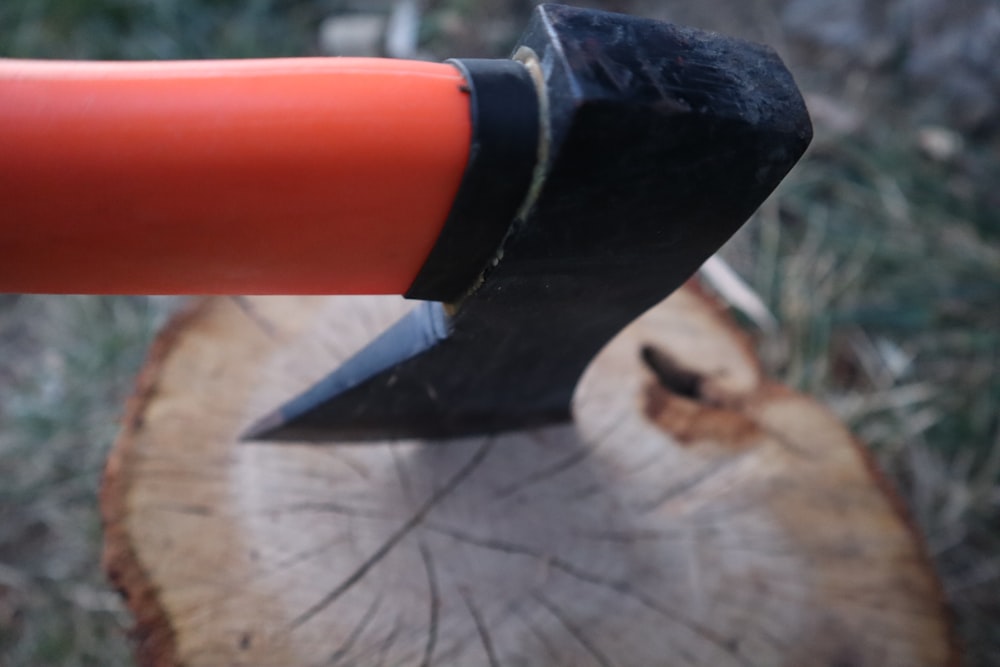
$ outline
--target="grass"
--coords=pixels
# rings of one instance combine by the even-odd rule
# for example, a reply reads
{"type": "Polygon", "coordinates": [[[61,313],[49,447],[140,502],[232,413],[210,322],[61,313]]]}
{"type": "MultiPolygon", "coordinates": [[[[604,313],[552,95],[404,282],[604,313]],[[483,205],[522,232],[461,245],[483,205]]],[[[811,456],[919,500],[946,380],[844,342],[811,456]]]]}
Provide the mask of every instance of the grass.
{"type": "Polygon", "coordinates": [[[6,0],[0,6],[0,54],[10,57],[53,57],[83,59],[167,59],[221,57],[228,58],[303,55],[313,50],[313,27],[323,13],[343,3],[320,3],[291,0],[6,0]]]}
{"type": "Polygon", "coordinates": [[[0,360],[0,382],[4,388],[0,409],[0,517],[0,665],[130,665],[130,653],[123,630],[131,624],[116,594],[110,592],[98,567],[100,534],[96,492],[107,447],[114,435],[120,406],[161,314],[156,301],[142,298],[7,296],[0,309],[0,341],[5,352],[0,360]]]}
{"type": "Polygon", "coordinates": [[[819,136],[805,161],[727,251],[780,321],[780,331],[759,340],[770,373],[832,406],[874,452],[901,492],[924,535],[957,616],[969,665],[1000,665],[1000,472],[1000,251],[1000,216],[977,201],[955,194],[989,187],[986,180],[969,188],[959,164],[937,162],[920,153],[909,127],[890,128],[886,119],[873,118],[861,137],[819,136]]]}
{"type": "MultiPolygon", "coordinates": [[[[778,317],[779,330],[760,336],[761,352],[772,374],[830,404],[873,450],[904,496],[924,534],[957,614],[969,666],[1000,664],[1000,502],[1000,219],[994,190],[1000,171],[996,137],[976,136],[955,156],[934,159],[919,148],[917,121],[906,114],[906,97],[884,88],[887,104],[868,111],[860,130],[837,135],[819,125],[816,142],[803,162],[724,253],[778,317]]],[[[131,622],[99,572],[96,492],[100,469],[123,402],[149,340],[168,307],[161,301],[141,298],[0,296],[0,665],[128,665],[131,659],[124,631],[131,622]]],[[[347,3],[286,0],[5,0],[0,5],[0,56],[110,58],[186,58],[308,54],[313,51],[314,28],[321,16],[347,3]]],[[[444,56],[456,25],[467,27],[523,2],[473,4],[464,1],[429,3],[424,43],[444,56]]]]}

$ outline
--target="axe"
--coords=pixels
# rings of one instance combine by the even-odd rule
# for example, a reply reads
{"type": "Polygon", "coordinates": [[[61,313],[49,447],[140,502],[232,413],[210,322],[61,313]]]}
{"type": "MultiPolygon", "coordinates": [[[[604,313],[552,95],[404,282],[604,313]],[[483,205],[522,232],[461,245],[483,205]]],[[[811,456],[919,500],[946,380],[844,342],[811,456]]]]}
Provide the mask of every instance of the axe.
{"type": "Polygon", "coordinates": [[[459,59],[440,64],[370,59],[296,59],[194,63],[75,64],[0,60],[0,291],[142,293],[397,293],[420,301],[413,310],[309,390],[262,418],[246,432],[246,440],[314,441],[460,437],[542,426],[568,420],[574,387],[592,357],[623,327],[676,289],[749,218],[803,154],[813,134],[807,111],[790,73],[768,47],[658,21],[559,5],[541,5],[508,60],[459,59]]]}

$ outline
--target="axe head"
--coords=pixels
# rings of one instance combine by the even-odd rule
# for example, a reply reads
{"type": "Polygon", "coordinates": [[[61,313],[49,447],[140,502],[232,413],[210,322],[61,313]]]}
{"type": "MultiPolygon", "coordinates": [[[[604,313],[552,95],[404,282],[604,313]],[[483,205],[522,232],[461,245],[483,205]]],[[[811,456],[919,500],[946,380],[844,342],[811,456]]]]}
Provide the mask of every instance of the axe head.
{"type": "Polygon", "coordinates": [[[247,439],[314,441],[456,437],[535,427],[569,419],[574,387],[591,359],[619,330],[677,288],[751,216],[804,152],[813,134],[805,106],[791,75],[771,48],[650,19],[545,4],[538,7],[511,61],[458,61],[472,88],[476,147],[450,217],[435,248],[407,296],[426,301],[316,386],[255,424],[247,439]]]}

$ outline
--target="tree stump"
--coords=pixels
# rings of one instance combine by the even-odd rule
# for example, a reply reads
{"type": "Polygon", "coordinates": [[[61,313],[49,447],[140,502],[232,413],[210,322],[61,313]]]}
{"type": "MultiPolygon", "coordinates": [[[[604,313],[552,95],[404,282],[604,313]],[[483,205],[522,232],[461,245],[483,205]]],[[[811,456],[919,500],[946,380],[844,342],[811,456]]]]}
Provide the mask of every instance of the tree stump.
{"type": "Polygon", "coordinates": [[[593,362],[577,391],[572,424],[496,436],[431,443],[412,441],[321,446],[241,443],[237,438],[254,419],[313,383],[411,306],[393,297],[277,297],[204,299],[170,322],[154,345],[107,466],[102,501],[106,530],[105,566],[135,615],[139,663],[158,666],[523,666],[906,666],[955,664],[940,588],[901,507],[861,447],[831,414],[811,400],[764,379],[749,343],[711,298],[689,285],[626,329],[593,362]]]}

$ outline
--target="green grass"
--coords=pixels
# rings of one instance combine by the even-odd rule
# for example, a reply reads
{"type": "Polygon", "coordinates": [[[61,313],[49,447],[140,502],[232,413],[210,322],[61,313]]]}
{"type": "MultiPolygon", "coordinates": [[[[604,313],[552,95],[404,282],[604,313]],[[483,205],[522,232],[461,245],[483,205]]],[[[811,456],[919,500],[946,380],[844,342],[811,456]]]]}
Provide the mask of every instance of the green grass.
{"type": "Polygon", "coordinates": [[[0,6],[0,55],[11,57],[29,57],[89,59],[167,59],[221,57],[229,58],[306,55],[312,51],[314,40],[313,30],[324,9],[335,8],[339,3],[320,3],[297,0],[5,0],[0,6]]]}
{"type": "MultiPolygon", "coordinates": [[[[820,132],[806,159],[726,251],[727,257],[752,284],[781,323],[778,332],[760,337],[761,352],[772,374],[830,404],[874,451],[903,494],[925,536],[957,615],[970,666],[1000,664],[1000,464],[1000,220],[995,189],[1000,180],[997,137],[975,137],[953,161],[934,161],[918,150],[916,121],[907,115],[907,100],[884,88],[888,104],[869,114],[861,130],[845,137],[820,132]]],[[[124,632],[131,622],[98,568],[99,526],[95,501],[100,471],[123,402],[149,340],[165,309],[162,302],[139,297],[0,297],[0,666],[127,665],[131,660],[124,632]]],[[[6,0],[0,3],[0,56],[131,59],[307,55],[314,50],[314,28],[322,16],[347,4],[284,0],[6,0]]],[[[465,28],[520,3],[430,2],[423,32],[426,46],[445,55],[456,15],[465,28]]]]}
{"type": "MultiPolygon", "coordinates": [[[[958,619],[969,665],[996,665],[1000,657],[1000,484],[1000,212],[983,204],[1000,170],[1000,163],[981,172],[970,171],[967,165],[937,162],[923,155],[915,144],[913,127],[874,116],[861,136],[848,138],[819,135],[805,160],[727,252],[734,264],[740,267],[780,322],[780,333],[759,340],[771,374],[831,405],[872,449],[903,495],[924,535],[958,619]]],[[[967,153],[964,162],[982,157],[967,153]]]]}
{"type": "Polygon", "coordinates": [[[0,665],[128,665],[131,658],[124,632],[131,622],[115,594],[109,590],[99,568],[100,525],[97,510],[97,486],[107,449],[116,431],[119,411],[149,340],[162,317],[157,302],[146,298],[8,296],[0,305],[0,384],[4,388],[0,404],[0,561],[0,665]]]}

